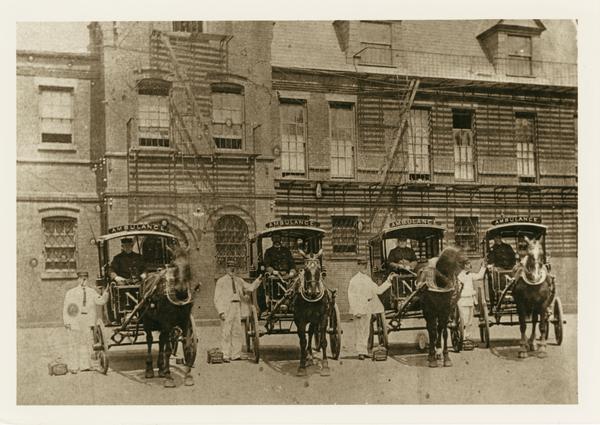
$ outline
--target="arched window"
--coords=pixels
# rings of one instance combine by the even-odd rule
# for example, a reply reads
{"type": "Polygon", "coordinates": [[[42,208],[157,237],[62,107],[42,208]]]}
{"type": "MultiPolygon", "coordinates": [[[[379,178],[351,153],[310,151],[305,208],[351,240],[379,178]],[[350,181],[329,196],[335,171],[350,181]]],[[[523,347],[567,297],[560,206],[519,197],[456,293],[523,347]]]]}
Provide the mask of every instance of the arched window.
{"type": "Polygon", "coordinates": [[[215,226],[215,238],[217,262],[218,266],[225,267],[227,259],[233,259],[239,269],[246,269],[247,263],[247,247],[248,229],[246,224],[240,217],[233,215],[225,215],[218,220],[215,226]]]}

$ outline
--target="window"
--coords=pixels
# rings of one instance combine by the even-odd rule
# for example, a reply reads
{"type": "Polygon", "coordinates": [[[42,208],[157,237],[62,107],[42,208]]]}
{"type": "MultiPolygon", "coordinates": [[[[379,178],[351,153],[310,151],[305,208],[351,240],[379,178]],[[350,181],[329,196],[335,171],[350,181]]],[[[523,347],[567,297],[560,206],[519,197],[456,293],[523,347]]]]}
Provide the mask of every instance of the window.
{"type": "Polygon", "coordinates": [[[430,180],[429,146],[430,128],[430,113],[428,109],[411,109],[409,119],[409,127],[407,133],[408,146],[407,144],[408,161],[407,168],[410,181],[430,180]]]}
{"type": "Polygon", "coordinates": [[[454,147],[455,169],[455,180],[474,181],[475,177],[474,169],[474,150],[473,113],[469,110],[453,110],[453,129],[454,147]]]}
{"type": "Polygon", "coordinates": [[[221,149],[242,150],[243,126],[243,100],[242,89],[240,86],[228,85],[226,86],[217,86],[213,87],[212,98],[212,135],[216,148],[221,149]]]}
{"type": "Polygon", "coordinates": [[[475,254],[479,252],[478,233],[478,217],[457,217],[455,219],[455,241],[457,245],[469,254],[475,254]]]}
{"type": "Polygon", "coordinates": [[[515,114],[515,132],[517,156],[517,172],[521,182],[536,182],[536,177],[535,132],[535,118],[533,114],[520,113],[515,114]]]}
{"type": "Polygon", "coordinates": [[[247,247],[248,229],[246,224],[240,217],[233,215],[224,215],[216,222],[215,229],[215,237],[217,264],[224,268],[228,259],[234,260],[238,268],[243,269],[247,269],[247,247]]]}
{"type": "Polygon", "coordinates": [[[507,72],[509,75],[520,76],[532,76],[532,52],[531,37],[527,36],[507,35],[508,45],[508,67],[507,72]]]}
{"type": "Polygon", "coordinates": [[[76,260],[75,256],[76,250],[76,219],[68,217],[49,217],[42,219],[42,224],[44,235],[44,244],[45,270],[54,271],[76,271],[76,260]]]}
{"type": "Polygon", "coordinates": [[[331,176],[339,178],[350,178],[354,176],[354,148],[355,128],[354,105],[350,103],[330,103],[330,130],[331,152],[331,176]]]}
{"type": "Polygon", "coordinates": [[[361,64],[371,65],[392,66],[392,54],[391,27],[391,23],[360,21],[360,60],[361,64]]]}
{"type": "Polygon", "coordinates": [[[73,100],[73,89],[64,87],[56,87],[40,86],[40,96],[39,113],[41,125],[41,137],[42,143],[72,143],[73,100]]]}
{"type": "Polygon", "coordinates": [[[173,27],[173,31],[179,32],[196,33],[203,33],[203,21],[175,21],[172,23],[173,27]]]}
{"type": "Polygon", "coordinates": [[[169,92],[170,88],[169,83],[161,80],[143,80],[138,85],[138,140],[140,146],[149,147],[169,147],[170,143],[170,123],[169,92]]]}
{"type": "Polygon", "coordinates": [[[292,100],[283,100],[280,104],[280,112],[282,143],[281,150],[281,167],[283,175],[305,175],[306,139],[306,112],[304,102],[292,100]]]}
{"type": "Polygon", "coordinates": [[[334,253],[357,253],[358,241],[357,216],[332,216],[332,244],[334,253]]]}

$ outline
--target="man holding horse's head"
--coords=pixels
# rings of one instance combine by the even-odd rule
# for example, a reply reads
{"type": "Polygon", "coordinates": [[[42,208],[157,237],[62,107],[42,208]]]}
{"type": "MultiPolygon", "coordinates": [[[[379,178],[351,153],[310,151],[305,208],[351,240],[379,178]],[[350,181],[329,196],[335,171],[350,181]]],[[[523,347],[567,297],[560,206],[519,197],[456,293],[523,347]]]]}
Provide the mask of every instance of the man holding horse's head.
{"type": "Polygon", "coordinates": [[[235,259],[229,258],[226,262],[226,274],[217,280],[215,288],[214,299],[214,304],[222,324],[221,341],[221,349],[223,353],[223,358],[226,363],[232,360],[241,360],[242,343],[243,337],[241,322],[241,317],[247,317],[249,313],[248,308],[249,300],[247,296],[244,292],[252,292],[259,286],[262,281],[262,276],[260,276],[251,284],[236,275],[236,271],[237,265],[235,259]]]}
{"type": "Polygon", "coordinates": [[[121,244],[122,252],[116,255],[110,265],[110,275],[113,280],[119,283],[125,282],[128,279],[136,279],[140,278],[145,279],[146,275],[145,272],[146,267],[144,259],[139,253],[133,252],[133,239],[129,237],[121,238],[121,244]]]}
{"type": "Polygon", "coordinates": [[[375,283],[367,273],[367,258],[363,257],[359,257],[357,261],[358,271],[352,278],[349,283],[348,290],[348,298],[350,306],[350,312],[353,316],[355,332],[355,346],[359,359],[362,360],[368,356],[368,340],[371,317],[374,314],[384,313],[384,307],[378,296],[391,287],[392,278],[397,275],[391,272],[386,281],[380,287],[375,283]]]}

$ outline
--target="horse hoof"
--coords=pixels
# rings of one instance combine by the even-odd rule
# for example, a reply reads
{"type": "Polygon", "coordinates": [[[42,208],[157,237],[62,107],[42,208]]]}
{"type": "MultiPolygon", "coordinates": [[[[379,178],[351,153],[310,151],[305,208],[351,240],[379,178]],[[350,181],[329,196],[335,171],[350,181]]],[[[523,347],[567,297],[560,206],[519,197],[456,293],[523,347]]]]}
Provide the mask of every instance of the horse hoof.
{"type": "Polygon", "coordinates": [[[519,351],[518,356],[518,358],[524,359],[525,357],[526,359],[528,355],[526,351],[519,351]]]}
{"type": "Polygon", "coordinates": [[[538,353],[538,357],[541,358],[546,358],[548,355],[546,351],[541,351],[538,353]]]}
{"type": "Polygon", "coordinates": [[[174,379],[170,378],[166,378],[164,382],[164,387],[167,388],[174,388],[176,387],[174,379]]]}
{"type": "Polygon", "coordinates": [[[154,378],[154,371],[152,370],[146,370],[145,373],[145,378],[148,379],[154,378]]]}
{"type": "Polygon", "coordinates": [[[193,386],[194,384],[194,380],[192,376],[188,375],[184,378],[184,385],[187,386],[193,386]]]}
{"type": "Polygon", "coordinates": [[[307,376],[307,373],[306,368],[299,367],[297,371],[297,376],[301,377],[306,376],[307,376]]]}
{"type": "Polygon", "coordinates": [[[443,364],[444,367],[452,367],[452,361],[448,358],[446,359],[444,359],[443,364]]]}
{"type": "Polygon", "coordinates": [[[429,360],[428,366],[431,368],[435,368],[438,367],[438,363],[437,360],[429,360]]]}
{"type": "Polygon", "coordinates": [[[326,368],[321,369],[320,374],[320,376],[330,376],[330,370],[327,366],[326,368]]]}
{"type": "Polygon", "coordinates": [[[159,370],[158,372],[158,376],[162,378],[164,378],[166,375],[164,371],[159,370]]]}

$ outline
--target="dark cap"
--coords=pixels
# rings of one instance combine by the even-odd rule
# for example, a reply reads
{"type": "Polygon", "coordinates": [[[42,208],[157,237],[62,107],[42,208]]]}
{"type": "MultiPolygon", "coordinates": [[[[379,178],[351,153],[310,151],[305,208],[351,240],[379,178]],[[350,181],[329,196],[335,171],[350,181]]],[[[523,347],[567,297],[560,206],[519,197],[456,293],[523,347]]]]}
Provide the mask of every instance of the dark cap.
{"type": "Polygon", "coordinates": [[[81,271],[77,272],[77,277],[82,277],[83,279],[83,277],[87,278],[89,277],[89,273],[86,271],[81,271]]]}
{"type": "Polygon", "coordinates": [[[127,238],[122,238],[121,241],[122,244],[131,243],[133,243],[133,239],[132,238],[126,237],[127,238]]]}

